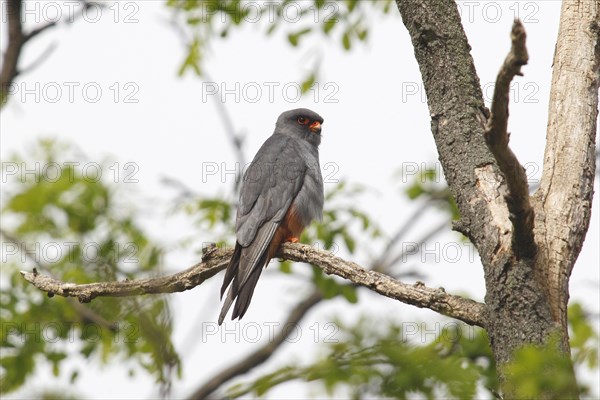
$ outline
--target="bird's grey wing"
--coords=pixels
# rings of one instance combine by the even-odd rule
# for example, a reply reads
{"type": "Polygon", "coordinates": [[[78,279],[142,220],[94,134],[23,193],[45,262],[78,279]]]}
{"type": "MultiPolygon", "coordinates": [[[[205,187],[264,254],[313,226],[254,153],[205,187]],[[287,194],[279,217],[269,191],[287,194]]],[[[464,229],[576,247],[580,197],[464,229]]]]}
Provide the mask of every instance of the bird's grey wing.
{"type": "Polygon", "coordinates": [[[243,286],[253,270],[259,264],[284,216],[303,185],[306,171],[306,165],[303,159],[299,156],[293,140],[282,137],[272,136],[259,151],[253,162],[254,166],[249,168],[245,175],[238,210],[238,218],[236,226],[236,232],[237,242],[243,247],[240,262],[240,270],[237,275],[239,288],[243,286]]]}
{"type": "Polygon", "coordinates": [[[299,155],[296,142],[282,135],[273,135],[261,147],[244,175],[237,212],[236,231],[236,239],[244,248],[254,241],[258,231],[267,221],[280,222],[283,218],[292,201],[302,186],[307,167],[305,162],[299,155]]]}

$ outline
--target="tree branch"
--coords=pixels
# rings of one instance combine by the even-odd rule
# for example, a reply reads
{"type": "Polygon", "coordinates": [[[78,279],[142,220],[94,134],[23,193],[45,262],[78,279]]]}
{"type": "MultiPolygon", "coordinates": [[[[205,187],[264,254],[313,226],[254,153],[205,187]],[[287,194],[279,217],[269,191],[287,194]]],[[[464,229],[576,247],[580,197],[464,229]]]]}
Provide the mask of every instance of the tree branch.
{"type": "MultiPolygon", "coordinates": [[[[2,68],[0,72],[0,110],[7,102],[10,88],[15,78],[26,70],[24,69],[19,71],[18,64],[22,49],[27,42],[49,29],[57,26],[57,21],[49,22],[38,27],[28,33],[24,33],[21,15],[23,0],[7,0],[6,11],[8,22],[8,44],[4,54],[2,68]]],[[[30,70],[44,60],[53,51],[53,47],[50,47],[31,65],[26,69],[30,70]]],[[[87,0],[80,0],[83,5],[83,9],[82,13],[90,7],[92,3],[87,0]]],[[[67,20],[67,23],[72,23],[75,19],[67,20]]],[[[94,3],[93,4],[103,7],[101,5],[94,3]]]]}
{"type": "Polygon", "coordinates": [[[123,281],[101,282],[85,284],[76,284],[63,282],[48,276],[39,274],[34,268],[34,272],[21,271],[22,277],[40,290],[47,292],[50,297],[57,295],[65,297],[77,297],[81,303],[89,302],[96,297],[102,296],[113,297],[121,297],[150,294],[181,292],[196,287],[225,268],[231,256],[232,249],[218,249],[214,246],[207,249],[203,257],[203,261],[183,271],[168,276],[130,281],[123,281]]]}
{"type": "Polygon", "coordinates": [[[512,236],[512,247],[515,254],[518,258],[534,259],[537,248],[533,236],[534,214],[529,199],[529,189],[525,170],[521,165],[509,146],[509,135],[507,131],[507,126],[509,114],[509,98],[510,84],[515,75],[523,76],[520,70],[522,65],[526,65],[528,61],[528,55],[526,47],[526,32],[520,20],[515,20],[511,31],[512,46],[498,74],[496,81],[491,109],[491,113],[486,125],[485,136],[488,146],[498,163],[500,169],[504,175],[509,193],[506,199],[510,219],[514,228],[512,236]]]}
{"type": "Polygon", "coordinates": [[[406,284],[392,278],[387,275],[373,271],[367,270],[353,262],[344,260],[328,252],[318,250],[310,246],[286,243],[281,246],[280,255],[289,260],[306,262],[318,266],[327,274],[333,274],[349,280],[358,285],[366,287],[384,296],[422,308],[427,308],[447,316],[458,319],[470,325],[485,326],[484,313],[485,305],[459,296],[446,294],[442,288],[436,289],[428,288],[420,283],[413,285],[406,284]]]}
{"type": "Polygon", "coordinates": [[[538,256],[538,269],[544,275],[547,292],[550,296],[553,319],[563,327],[564,347],[568,349],[567,306],[569,298],[569,278],[584,241],[591,217],[596,158],[595,151],[598,111],[598,92],[600,81],[600,1],[576,1],[570,0],[562,3],[559,31],[554,55],[543,170],[539,188],[533,196],[533,203],[535,211],[535,236],[540,250],[538,256]]]}
{"type": "MultiPolygon", "coordinates": [[[[358,285],[366,287],[387,297],[422,308],[427,308],[447,316],[458,319],[470,325],[485,326],[484,310],[486,305],[458,296],[446,294],[442,288],[437,289],[427,288],[423,284],[409,285],[396,280],[384,274],[367,270],[355,263],[341,259],[328,252],[315,249],[308,245],[285,243],[281,248],[277,256],[293,261],[306,262],[320,267],[325,273],[337,275],[358,285]]],[[[181,272],[163,277],[130,281],[122,281],[81,284],[66,283],[38,273],[22,271],[23,277],[39,289],[46,292],[51,296],[77,297],[81,302],[88,302],[99,296],[109,296],[118,297],[148,294],[180,292],[194,288],[225,268],[232,254],[232,249],[218,249],[213,245],[207,249],[201,262],[181,272]]]]}
{"type": "Polygon", "coordinates": [[[268,360],[285,341],[293,331],[287,327],[298,324],[311,308],[320,302],[323,298],[319,290],[315,290],[305,299],[299,303],[293,308],[284,324],[275,337],[266,344],[242,360],[217,374],[192,394],[189,398],[197,400],[205,399],[225,383],[237,376],[244,374],[252,369],[268,360]]]}
{"type": "Polygon", "coordinates": [[[17,67],[22,48],[26,40],[26,37],[23,32],[21,18],[22,0],[8,0],[6,6],[6,12],[8,20],[8,43],[4,54],[2,68],[0,72],[0,108],[6,103],[8,96],[8,92],[12,83],[18,72],[17,67]]]}

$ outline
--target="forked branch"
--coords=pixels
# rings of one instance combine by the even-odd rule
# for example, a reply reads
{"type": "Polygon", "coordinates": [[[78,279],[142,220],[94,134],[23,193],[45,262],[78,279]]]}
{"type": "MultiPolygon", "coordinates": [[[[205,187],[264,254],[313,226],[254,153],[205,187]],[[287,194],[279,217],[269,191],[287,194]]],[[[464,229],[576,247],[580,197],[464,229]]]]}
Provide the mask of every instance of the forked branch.
{"type": "Polygon", "coordinates": [[[515,20],[511,31],[512,46],[498,74],[496,81],[490,115],[486,125],[485,136],[487,144],[498,163],[499,167],[505,178],[509,192],[506,200],[513,228],[512,244],[515,255],[519,258],[533,258],[536,253],[533,230],[534,224],[534,214],[530,202],[527,177],[524,169],[509,146],[509,136],[507,129],[509,110],[509,98],[510,84],[515,75],[522,76],[521,67],[528,63],[528,55],[526,47],[526,32],[520,20],[515,20]]]}

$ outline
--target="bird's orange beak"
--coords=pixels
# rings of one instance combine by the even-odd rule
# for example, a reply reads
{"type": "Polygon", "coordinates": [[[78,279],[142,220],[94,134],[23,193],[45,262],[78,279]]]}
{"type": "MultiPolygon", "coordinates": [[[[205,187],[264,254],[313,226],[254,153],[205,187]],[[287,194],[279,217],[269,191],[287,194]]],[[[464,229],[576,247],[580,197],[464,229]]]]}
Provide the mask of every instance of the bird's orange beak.
{"type": "Polygon", "coordinates": [[[321,126],[320,122],[316,121],[309,126],[310,131],[314,133],[319,134],[321,131],[321,126]]]}

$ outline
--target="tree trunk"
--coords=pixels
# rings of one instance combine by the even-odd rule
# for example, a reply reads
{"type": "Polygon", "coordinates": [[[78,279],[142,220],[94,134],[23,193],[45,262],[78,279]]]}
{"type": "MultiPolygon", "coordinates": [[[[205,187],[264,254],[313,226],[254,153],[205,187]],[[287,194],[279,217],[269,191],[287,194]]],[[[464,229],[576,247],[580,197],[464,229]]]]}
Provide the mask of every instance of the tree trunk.
{"type": "MultiPolygon", "coordinates": [[[[553,333],[560,335],[560,350],[569,358],[566,310],[568,277],[579,252],[589,223],[594,170],[594,144],[598,78],[598,3],[582,0],[580,5],[564,4],[553,81],[551,108],[558,107],[550,121],[542,186],[536,204],[548,205],[536,208],[535,250],[519,251],[519,242],[507,201],[511,194],[496,160],[486,145],[484,134],[489,111],[485,108],[479,82],[456,4],[450,0],[397,0],[398,8],[410,35],[428,99],[432,131],[447,181],[462,216],[455,228],[469,237],[479,251],[484,269],[486,285],[486,318],[485,325],[499,370],[504,396],[508,398],[517,396],[511,377],[502,373],[503,367],[511,361],[515,350],[527,344],[546,344],[553,333]],[[552,182],[552,175],[561,172],[560,183],[552,182]],[[557,81],[570,88],[563,93],[557,81]],[[553,121],[569,115],[565,121],[558,123],[553,121]],[[563,153],[556,153],[556,147],[563,148],[563,153]],[[568,146],[560,141],[572,143],[568,146]]],[[[549,393],[548,397],[565,396],[578,397],[575,384],[565,393],[549,393]]],[[[539,373],[552,373],[552,366],[539,373]]]]}
{"type": "Polygon", "coordinates": [[[590,222],[595,171],[595,148],[596,122],[598,114],[598,92],[600,64],[600,42],[599,38],[600,4],[598,0],[581,0],[577,1],[565,1],[562,6],[560,26],[554,58],[545,154],[541,185],[533,197],[536,211],[535,234],[539,249],[537,268],[544,275],[545,289],[549,298],[553,319],[562,327],[563,346],[568,350],[567,307],[569,296],[569,278],[582,246],[590,222]]]}

